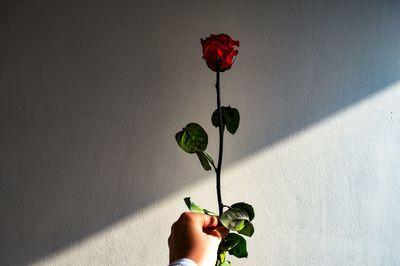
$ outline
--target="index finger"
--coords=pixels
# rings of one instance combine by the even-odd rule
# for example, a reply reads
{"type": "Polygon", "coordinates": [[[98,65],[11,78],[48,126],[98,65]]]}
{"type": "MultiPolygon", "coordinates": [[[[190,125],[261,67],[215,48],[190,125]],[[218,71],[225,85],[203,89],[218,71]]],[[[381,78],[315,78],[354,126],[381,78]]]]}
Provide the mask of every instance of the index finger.
{"type": "Polygon", "coordinates": [[[210,228],[214,228],[218,226],[219,221],[217,217],[208,215],[206,214],[201,214],[202,216],[202,228],[205,229],[210,228]]]}
{"type": "Polygon", "coordinates": [[[198,213],[186,212],[181,215],[180,220],[185,221],[191,223],[195,223],[199,228],[206,229],[208,228],[213,229],[218,226],[219,221],[217,217],[208,215],[206,214],[198,213]]]}

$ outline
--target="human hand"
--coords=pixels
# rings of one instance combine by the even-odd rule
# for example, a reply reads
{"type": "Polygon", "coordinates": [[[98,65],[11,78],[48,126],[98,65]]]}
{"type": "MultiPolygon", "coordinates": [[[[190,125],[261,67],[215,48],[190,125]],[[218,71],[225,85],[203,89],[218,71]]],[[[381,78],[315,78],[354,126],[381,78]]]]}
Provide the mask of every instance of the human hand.
{"type": "Polygon", "coordinates": [[[168,239],[170,263],[181,258],[187,258],[192,260],[200,266],[212,266],[216,263],[218,247],[221,241],[229,232],[229,230],[219,224],[218,218],[204,214],[198,213],[185,212],[180,217],[171,227],[171,233],[169,239],[168,239]]]}

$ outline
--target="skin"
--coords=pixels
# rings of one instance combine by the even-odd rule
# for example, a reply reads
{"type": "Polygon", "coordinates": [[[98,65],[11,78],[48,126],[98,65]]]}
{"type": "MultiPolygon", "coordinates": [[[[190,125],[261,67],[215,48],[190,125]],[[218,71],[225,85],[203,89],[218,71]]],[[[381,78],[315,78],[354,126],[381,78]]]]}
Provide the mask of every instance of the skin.
{"type": "Polygon", "coordinates": [[[221,225],[216,217],[198,213],[185,212],[180,217],[171,227],[171,233],[169,239],[168,239],[170,263],[178,259],[185,258],[191,259],[200,266],[206,266],[215,265],[219,243],[220,243],[222,238],[226,236],[230,231],[221,225]]]}

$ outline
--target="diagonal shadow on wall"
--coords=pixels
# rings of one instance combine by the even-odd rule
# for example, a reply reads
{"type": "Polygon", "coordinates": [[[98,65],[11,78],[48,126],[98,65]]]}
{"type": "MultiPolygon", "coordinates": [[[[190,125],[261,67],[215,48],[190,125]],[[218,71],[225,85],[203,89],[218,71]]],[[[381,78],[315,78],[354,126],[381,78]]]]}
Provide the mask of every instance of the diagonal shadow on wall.
{"type": "MultiPolygon", "coordinates": [[[[98,1],[95,6],[76,1],[61,4],[48,1],[36,3],[6,1],[1,4],[0,85],[1,150],[0,223],[1,265],[26,265],[84,238],[203,177],[197,162],[181,152],[174,143],[174,134],[187,122],[193,121],[203,123],[213,140],[216,133],[208,122],[210,114],[214,107],[213,77],[200,59],[199,37],[215,30],[231,33],[242,41],[239,57],[233,69],[223,74],[223,101],[238,107],[242,115],[242,123],[235,147],[226,151],[227,166],[383,89],[400,78],[399,27],[398,3],[394,1],[355,1],[346,4],[308,1],[298,4],[282,1],[244,3],[236,0],[228,6],[210,1],[189,4],[178,1],[172,3],[142,4],[125,1],[117,2],[98,1]],[[210,10],[206,14],[196,10],[210,10]]],[[[210,143],[211,154],[217,152],[210,143]]]]}

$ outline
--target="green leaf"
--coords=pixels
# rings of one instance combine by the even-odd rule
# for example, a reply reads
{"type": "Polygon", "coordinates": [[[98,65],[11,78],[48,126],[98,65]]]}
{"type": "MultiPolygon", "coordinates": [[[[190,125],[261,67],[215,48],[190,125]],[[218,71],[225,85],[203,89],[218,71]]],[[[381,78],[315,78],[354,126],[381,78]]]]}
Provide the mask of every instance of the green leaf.
{"type": "Polygon", "coordinates": [[[237,130],[239,125],[240,119],[239,111],[235,108],[231,108],[229,107],[231,110],[229,114],[230,118],[230,120],[231,121],[227,122],[226,127],[229,133],[230,132],[232,134],[236,133],[237,130]]]}
{"type": "Polygon", "coordinates": [[[219,250],[218,249],[219,253],[218,252],[219,257],[218,260],[222,262],[226,261],[225,260],[226,255],[226,251],[222,251],[222,252],[219,250]]]}
{"type": "Polygon", "coordinates": [[[184,201],[186,205],[191,212],[198,213],[202,213],[214,216],[218,215],[217,214],[213,212],[209,211],[208,210],[203,208],[191,201],[190,197],[186,197],[185,199],[184,197],[184,201]]]}
{"type": "Polygon", "coordinates": [[[237,209],[230,208],[221,215],[220,220],[223,226],[227,228],[235,231],[239,231],[243,229],[247,223],[244,222],[249,221],[249,215],[245,212],[241,210],[237,209]]]}
{"type": "Polygon", "coordinates": [[[186,197],[184,200],[188,208],[191,212],[198,213],[205,213],[205,210],[201,207],[196,204],[190,200],[190,197],[186,197]]]}
{"type": "Polygon", "coordinates": [[[220,248],[218,249],[217,264],[215,265],[219,266],[224,265],[223,263],[225,262],[226,252],[227,251],[223,251],[220,248]]]}
{"type": "Polygon", "coordinates": [[[214,168],[215,169],[216,168],[213,160],[211,156],[205,152],[203,152],[203,154],[210,163],[214,168]]]}
{"type": "Polygon", "coordinates": [[[229,251],[229,254],[234,256],[238,258],[247,258],[248,256],[246,240],[243,237],[243,241],[242,241],[239,243],[233,248],[229,251]]]}
{"type": "Polygon", "coordinates": [[[196,154],[198,157],[200,161],[202,166],[206,171],[211,170],[211,166],[210,166],[209,162],[206,157],[202,152],[197,152],[196,154]]]}
{"type": "MultiPolygon", "coordinates": [[[[219,113],[217,108],[213,113],[211,117],[212,124],[216,127],[219,127],[220,122],[219,117],[219,113]]],[[[223,119],[222,123],[223,121],[223,126],[225,126],[224,121],[223,119]]],[[[224,107],[221,107],[221,111],[222,113],[222,108],[224,107]]]]}
{"type": "MultiPolygon", "coordinates": [[[[232,134],[234,134],[237,130],[239,125],[240,119],[239,111],[235,108],[222,106],[221,108],[222,118],[222,123],[224,128],[226,126],[227,130],[232,134]]],[[[219,127],[220,121],[218,109],[216,109],[213,113],[211,118],[212,122],[212,123],[215,127],[219,127]]]]}
{"type": "Polygon", "coordinates": [[[198,157],[203,167],[206,171],[211,170],[211,167],[212,165],[214,169],[216,168],[213,160],[210,155],[209,155],[205,152],[197,152],[196,154],[198,157]],[[210,165],[211,163],[211,166],[210,165]]]}
{"type": "Polygon", "coordinates": [[[218,265],[222,266],[231,266],[231,263],[228,261],[226,261],[221,264],[218,265]]]}
{"type": "Polygon", "coordinates": [[[229,252],[229,254],[233,255],[238,258],[248,257],[246,240],[241,236],[237,234],[233,233],[229,233],[221,242],[221,246],[220,244],[221,249],[229,252]]]}
{"type": "Polygon", "coordinates": [[[227,110],[229,109],[227,108],[232,109],[229,105],[229,107],[223,107],[225,106],[221,107],[222,117],[223,115],[223,121],[225,125],[231,123],[232,119],[230,115],[231,112],[227,110]]]}
{"type": "Polygon", "coordinates": [[[250,237],[254,234],[254,227],[252,223],[248,223],[244,228],[237,232],[240,234],[250,237]]]}
{"type": "Polygon", "coordinates": [[[208,136],[204,129],[199,125],[195,123],[191,123],[184,127],[181,132],[176,133],[175,137],[178,144],[185,152],[192,153],[203,152],[207,148],[208,142],[208,136]]]}
{"type": "Polygon", "coordinates": [[[243,211],[247,213],[249,217],[249,220],[252,221],[254,219],[255,215],[255,213],[253,207],[249,204],[243,202],[239,202],[232,205],[231,208],[232,208],[243,211]]]}

